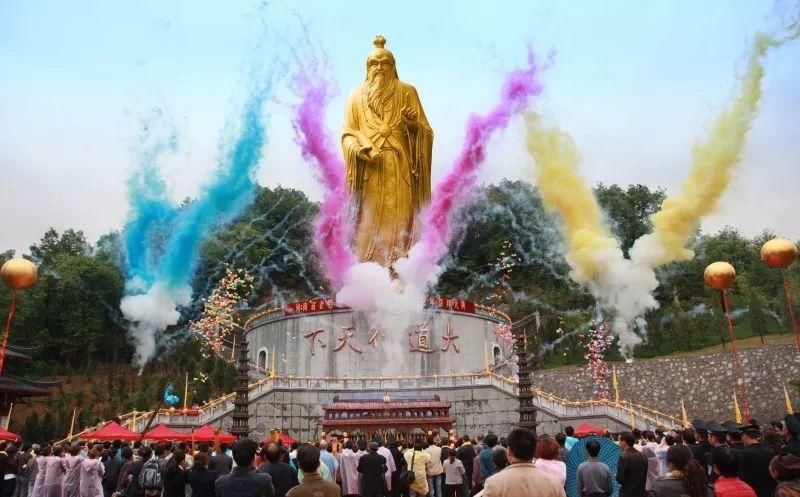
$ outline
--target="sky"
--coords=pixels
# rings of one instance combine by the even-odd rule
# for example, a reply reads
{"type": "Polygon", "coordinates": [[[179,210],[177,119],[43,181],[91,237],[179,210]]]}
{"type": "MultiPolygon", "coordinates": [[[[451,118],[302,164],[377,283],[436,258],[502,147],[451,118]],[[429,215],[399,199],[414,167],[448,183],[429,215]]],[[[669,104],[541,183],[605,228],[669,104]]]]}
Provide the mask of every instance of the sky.
{"type": "MultiPolygon", "coordinates": [[[[163,160],[163,172],[176,202],[199,191],[214,173],[224,139],[238,115],[254,69],[285,57],[291,47],[302,57],[301,33],[307,29],[313,46],[324,50],[340,94],[332,101],[326,117],[332,136],[340,134],[345,95],[364,79],[365,59],[375,34],[383,34],[395,56],[400,78],[416,87],[434,132],[433,181],[442,176],[459,151],[468,115],[489,108],[497,98],[504,73],[524,63],[529,44],[543,59],[552,52],[553,65],[542,74],[543,95],[532,104],[539,112],[572,134],[583,154],[582,171],[591,183],[645,184],[677,191],[690,166],[692,145],[703,139],[715,117],[733,97],[745,53],[756,31],[771,31],[785,22],[792,3],[742,0],[668,1],[405,1],[401,2],[307,1],[86,1],[0,0],[0,212],[4,212],[0,247],[25,252],[49,227],[82,229],[90,241],[123,226],[127,215],[126,181],[135,166],[142,124],[157,115],[177,132],[177,151],[163,160]]],[[[799,41],[774,51],[767,57],[761,113],[750,132],[739,173],[717,211],[702,222],[706,232],[731,224],[750,236],[768,228],[785,237],[800,238],[798,183],[800,179],[800,143],[797,124],[800,113],[800,45],[799,41]]],[[[322,193],[311,166],[301,158],[290,125],[292,96],[283,83],[265,110],[269,139],[257,176],[262,185],[298,188],[317,201],[322,193]]],[[[493,140],[480,179],[482,183],[529,177],[533,166],[525,150],[522,120],[516,120],[507,131],[493,140]]]]}

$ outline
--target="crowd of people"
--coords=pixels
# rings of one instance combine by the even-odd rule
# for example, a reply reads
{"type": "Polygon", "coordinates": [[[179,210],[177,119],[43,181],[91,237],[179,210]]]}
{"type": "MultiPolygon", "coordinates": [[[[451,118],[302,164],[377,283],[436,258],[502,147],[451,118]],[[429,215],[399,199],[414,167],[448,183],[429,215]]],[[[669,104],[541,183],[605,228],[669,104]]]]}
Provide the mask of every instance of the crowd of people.
{"type": "Polygon", "coordinates": [[[164,442],[149,444],[119,442],[34,445],[0,444],[0,471],[3,475],[0,497],[334,497],[343,496],[380,497],[565,497],[567,489],[573,489],[581,497],[609,497],[618,491],[620,497],[800,497],[800,417],[792,415],[763,428],[754,423],[744,424],[694,421],[690,429],[675,431],[656,430],[597,434],[579,442],[570,426],[553,437],[518,428],[501,438],[491,432],[485,436],[442,439],[436,435],[412,440],[380,439],[341,439],[333,434],[318,443],[286,446],[279,441],[259,444],[247,438],[231,446],[164,442]]]}

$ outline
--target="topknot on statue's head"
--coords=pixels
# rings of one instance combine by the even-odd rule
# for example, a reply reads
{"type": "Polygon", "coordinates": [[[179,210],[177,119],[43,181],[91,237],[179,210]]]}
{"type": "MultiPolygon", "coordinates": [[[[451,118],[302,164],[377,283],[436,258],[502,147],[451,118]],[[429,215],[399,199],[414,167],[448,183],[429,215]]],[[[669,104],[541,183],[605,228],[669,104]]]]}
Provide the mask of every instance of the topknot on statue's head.
{"type": "Polygon", "coordinates": [[[376,35],[373,41],[373,44],[376,48],[383,49],[386,43],[386,38],[382,35],[376,35]]]}
{"type": "Polygon", "coordinates": [[[374,48],[368,56],[367,59],[367,66],[369,66],[370,61],[376,59],[388,59],[394,67],[394,77],[397,78],[396,61],[393,53],[385,48],[386,40],[384,36],[379,34],[375,36],[373,42],[374,48]]]}

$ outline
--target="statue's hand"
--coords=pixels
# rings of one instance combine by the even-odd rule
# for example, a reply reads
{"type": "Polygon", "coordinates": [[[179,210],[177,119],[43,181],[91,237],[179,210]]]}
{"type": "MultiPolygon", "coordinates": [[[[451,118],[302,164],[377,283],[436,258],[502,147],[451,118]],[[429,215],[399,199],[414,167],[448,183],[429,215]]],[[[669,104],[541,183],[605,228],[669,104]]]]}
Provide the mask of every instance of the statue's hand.
{"type": "Polygon", "coordinates": [[[408,127],[416,129],[418,126],[418,113],[415,109],[408,107],[401,107],[401,113],[403,121],[408,127]]]}
{"type": "Polygon", "coordinates": [[[372,154],[372,146],[364,146],[359,149],[357,153],[357,157],[367,162],[374,162],[378,156],[372,154]]]}

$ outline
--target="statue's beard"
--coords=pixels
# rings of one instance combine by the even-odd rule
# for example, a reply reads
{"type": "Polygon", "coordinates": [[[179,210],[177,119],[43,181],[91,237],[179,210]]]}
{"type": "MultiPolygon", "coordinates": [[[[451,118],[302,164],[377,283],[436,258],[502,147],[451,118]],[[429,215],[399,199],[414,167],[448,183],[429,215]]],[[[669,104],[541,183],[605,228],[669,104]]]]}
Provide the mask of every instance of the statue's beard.
{"type": "Polygon", "coordinates": [[[386,73],[377,71],[368,76],[366,91],[366,97],[367,103],[371,111],[380,118],[383,118],[383,112],[387,103],[393,98],[397,84],[397,80],[393,76],[384,74],[386,73]]]}

